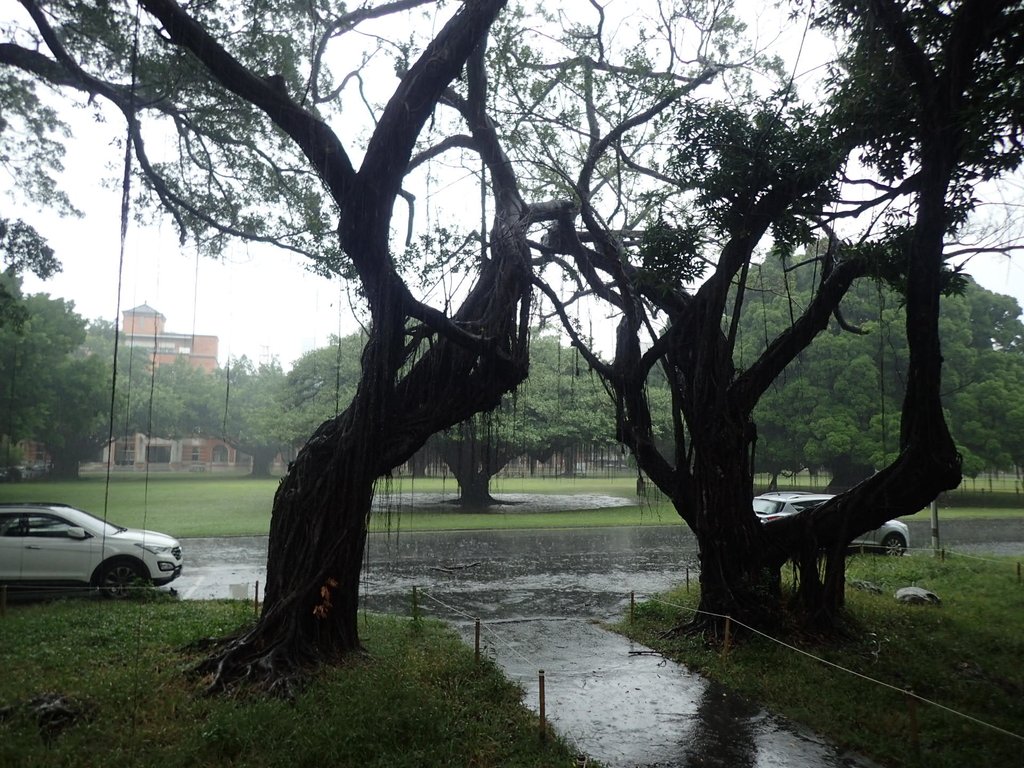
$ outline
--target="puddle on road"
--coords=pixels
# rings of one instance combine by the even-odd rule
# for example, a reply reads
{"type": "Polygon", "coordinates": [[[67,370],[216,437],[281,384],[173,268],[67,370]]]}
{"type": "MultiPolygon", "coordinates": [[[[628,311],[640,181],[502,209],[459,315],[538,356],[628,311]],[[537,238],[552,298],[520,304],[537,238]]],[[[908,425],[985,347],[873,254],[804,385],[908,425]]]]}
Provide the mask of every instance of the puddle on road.
{"type": "MultiPolygon", "coordinates": [[[[524,703],[537,709],[537,670],[545,669],[548,716],[554,727],[581,750],[612,768],[708,768],[870,768],[870,762],[844,754],[794,725],[759,710],[741,698],[656,655],[630,655],[642,647],[591,622],[620,616],[628,607],[630,590],[639,595],[661,591],[681,579],[695,554],[691,534],[682,526],[601,529],[412,533],[393,538],[378,534],[370,547],[361,600],[367,609],[408,615],[412,587],[418,586],[422,611],[454,623],[471,646],[474,638],[471,617],[481,617],[485,648],[508,674],[525,688],[524,703]]],[[[189,540],[187,570],[176,584],[184,597],[226,597],[233,585],[252,597],[251,584],[265,578],[266,537],[249,537],[229,540],[189,540]]]]}
{"type": "Polygon", "coordinates": [[[417,492],[410,491],[397,493],[379,494],[374,499],[375,510],[408,511],[420,510],[438,512],[509,514],[604,509],[637,504],[636,499],[598,494],[553,494],[499,493],[491,494],[496,504],[471,508],[460,504],[456,493],[417,492]]]}
{"type": "MultiPolygon", "coordinates": [[[[482,646],[508,676],[523,685],[525,704],[538,711],[538,671],[544,669],[547,719],[572,745],[611,768],[879,768],[869,761],[834,748],[795,725],[764,712],[741,697],[657,655],[641,645],[582,620],[494,621],[482,627],[482,646]]],[[[459,630],[468,643],[473,644],[473,625],[460,623],[459,630]]]]}

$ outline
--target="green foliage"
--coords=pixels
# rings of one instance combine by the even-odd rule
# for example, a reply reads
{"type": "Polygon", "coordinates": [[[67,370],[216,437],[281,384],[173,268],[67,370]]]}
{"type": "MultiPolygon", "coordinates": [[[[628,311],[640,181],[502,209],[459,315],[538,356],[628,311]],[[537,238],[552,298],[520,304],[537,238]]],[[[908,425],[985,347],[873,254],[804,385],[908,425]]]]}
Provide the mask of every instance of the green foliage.
{"type": "Polygon", "coordinates": [[[13,221],[0,218],[0,255],[4,268],[0,274],[0,327],[7,325],[19,331],[27,316],[27,310],[22,301],[21,278],[25,271],[31,272],[41,279],[46,279],[61,271],[61,265],[44,238],[32,227],[19,220],[13,221]]]}
{"type": "Polygon", "coordinates": [[[281,432],[292,444],[308,438],[320,424],[344,411],[354,397],[361,373],[360,364],[362,349],[366,339],[361,333],[343,337],[332,337],[330,345],[307,352],[294,362],[283,383],[281,406],[278,417],[281,421],[281,432]]]}
{"type": "MultiPolygon", "coordinates": [[[[264,113],[226,90],[191,56],[169,44],[159,27],[126,3],[86,3],[63,0],[46,4],[46,18],[74,66],[127,101],[130,84],[134,106],[139,110],[138,137],[169,136],[178,143],[169,156],[147,150],[145,141],[136,142],[133,206],[140,217],[169,214],[182,239],[191,238],[203,253],[218,254],[231,236],[270,243],[313,257],[312,266],[322,274],[335,274],[343,267],[335,232],[336,212],[315,171],[308,167],[289,137],[272,126],[264,113]]],[[[239,5],[232,3],[188,9],[240,60],[259,76],[277,81],[299,103],[308,92],[311,45],[323,16],[333,11],[319,4],[299,4],[286,1],[239,5]]],[[[13,149],[6,167],[17,169],[18,190],[53,207],[71,208],[55,181],[68,132],[53,106],[36,96],[36,78],[51,85],[64,105],[83,106],[70,83],[82,84],[57,67],[23,63],[4,67],[0,87],[0,108],[5,146],[13,149]]],[[[38,38],[38,32],[20,20],[12,23],[12,39],[38,38]]],[[[101,99],[83,105],[98,122],[105,118],[101,99]]],[[[320,69],[316,86],[329,88],[334,84],[328,66],[320,69]]],[[[329,104],[316,104],[313,109],[332,110],[329,104]]],[[[88,88],[90,98],[100,89],[88,88]]]]}
{"type": "MultiPolygon", "coordinates": [[[[902,330],[905,320],[901,296],[879,283],[864,280],[850,291],[840,306],[844,319],[867,333],[844,332],[835,321],[786,370],[762,398],[755,412],[759,438],[757,453],[758,471],[775,473],[809,468],[859,466],[865,471],[885,465],[898,449],[899,414],[908,354],[902,330]]],[[[1019,351],[1024,330],[1016,300],[987,291],[968,279],[963,292],[944,297],[939,322],[945,364],[942,391],[948,419],[964,459],[964,473],[971,477],[984,469],[1005,469],[1019,464],[1021,453],[1018,425],[1024,414],[1017,404],[1024,401],[1024,358],[1019,351]]],[[[811,262],[796,270],[783,271],[783,263],[771,257],[752,276],[753,297],[744,308],[737,364],[752,360],[809,302],[816,268],[811,262]]]]}
{"type": "Polygon", "coordinates": [[[30,439],[45,443],[59,472],[77,473],[77,461],[89,457],[101,446],[106,433],[106,414],[109,407],[109,371],[104,360],[79,353],[86,336],[86,322],[74,312],[71,303],[42,294],[27,296],[23,301],[24,319],[19,328],[0,327],[0,400],[5,406],[0,416],[0,432],[16,441],[30,439]]]}
{"type": "Polygon", "coordinates": [[[864,0],[834,0],[819,7],[817,23],[830,32],[847,35],[851,43],[831,76],[835,108],[832,120],[837,129],[859,133],[863,148],[860,160],[887,181],[899,182],[921,162],[919,138],[937,132],[963,143],[963,157],[955,170],[949,197],[948,226],[953,230],[962,224],[977,202],[972,190],[975,181],[992,179],[1018,167],[1024,157],[1024,147],[1019,140],[1020,116],[1024,111],[1019,30],[1024,22],[1024,8],[1012,3],[999,6],[999,11],[960,1],[942,7],[918,0],[874,6],[864,0]],[[921,117],[931,106],[924,101],[947,99],[954,116],[947,125],[921,125],[921,117]],[[908,66],[905,46],[893,45],[887,24],[908,42],[913,41],[926,55],[908,66]],[[966,53],[972,58],[969,82],[958,82],[964,71],[958,58],[966,53]]]}
{"type": "Polygon", "coordinates": [[[284,395],[285,375],[278,361],[256,365],[243,356],[231,361],[225,373],[225,385],[223,389],[223,400],[218,410],[222,418],[222,424],[217,434],[230,444],[253,457],[253,475],[268,475],[270,463],[279,452],[286,451],[290,443],[287,425],[282,417],[284,395]]]}
{"type": "Polygon", "coordinates": [[[411,633],[403,618],[360,615],[360,633],[366,655],[324,668],[293,702],[257,696],[213,697],[201,695],[203,682],[187,672],[203,655],[194,642],[225,635],[250,625],[253,607],[247,602],[157,601],[120,603],[83,599],[42,605],[10,607],[0,626],[0,661],[9,672],[0,679],[0,705],[8,714],[0,720],[0,762],[11,768],[94,765],[100,752],[105,766],[219,766],[234,764],[258,767],[503,765],[512,767],[569,765],[573,755],[556,737],[540,743],[535,718],[520,705],[519,691],[492,663],[475,664],[472,652],[451,631],[435,621],[423,621],[421,632],[411,633]],[[48,739],[25,704],[45,691],[66,696],[84,715],[48,739]]]}
{"type": "Polygon", "coordinates": [[[680,102],[675,113],[676,131],[670,170],[684,188],[693,192],[695,201],[704,211],[708,225],[719,237],[728,237],[743,230],[758,201],[782,188],[805,189],[783,215],[776,218],[772,225],[776,245],[783,253],[811,240],[810,225],[804,215],[821,208],[823,201],[835,198],[835,180],[831,178],[837,165],[836,158],[845,155],[845,143],[831,134],[830,126],[808,107],[792,105],[785,94],[773,94],[769,99],[749,104],[687,100],[680,102]]]}
{"type": "Polygon", "coordinates": [[[697,281],[704,275],[708,265],[702,255],[703,233],[702,228],[691,220],[675,227],[663,218],[659,218],[655,223],[645,229],[639,250],[641,267],[647,273],[642,279],[651,281],[653,285],[683,285],[697,281]]]}
{"type": "Polygon", "coordinates": [[[0,252],[8,274],[19,275],[29,271],[44,280],[61,271],[61,265],[44,238],[32,227],[19,220],[13,221],[0,218],[0,252]]]}
{"type": "Polygon", "coordinates": [[[12,68],[4,67],[0,69],[0,134],[3,144],[3,167],[10,176],[15,188],[30,201],[67,214],[77,214],[68,197],[59,187],[56,177],[63,171],[64,143],[70,136],[70,131],[53,106],[41,99],[36,91],[38,85],[33,78],[12,68]]]}
{"type": "Polygon", "coordinates": [[[531,364],[529,376],[513,399],[507,398],[504,408],[511,439],[527,454],[538,461],[545,461],[557,451],[585,443],[614,443],[614,413],[612,401],[597,377],[587,369],[575,350],[563,346],[557,336],[536,334],[531,341],[531,364]]]}

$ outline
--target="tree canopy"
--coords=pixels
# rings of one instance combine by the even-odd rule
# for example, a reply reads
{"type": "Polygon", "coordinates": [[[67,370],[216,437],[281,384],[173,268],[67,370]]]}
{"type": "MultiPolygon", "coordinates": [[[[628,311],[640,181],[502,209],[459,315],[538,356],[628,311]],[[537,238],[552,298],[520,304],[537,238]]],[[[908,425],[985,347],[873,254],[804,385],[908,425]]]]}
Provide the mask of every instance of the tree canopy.
{"type": "MultiPolygon", "coordinates": [[[[916,508],[960,481],[960,458],[943,416],[939,301],[951,284],[943,247],[971,213],[973,185],[1018,167],[1021,157],[1021,4],[999,0],[961,0],[946,6],[890,0],[841,0],[796,9],[806,22],[832,34],[841,47],[826,88],[814,99],[798,94],[791,71],[751,43],[733,9],[716,2],[656,2],[624,12],[595,3],[532,12],[497,0],[469,0],[459,5],[402,0],[354,9],[287,3],[179,5],[172,0],[140,0],[139,5],[21,1],[27,15],[0,46],[5,101],[18,105],[11,118],[38,148],[53,140],[35,93],[40,84],[114,109],[125,118],[125,158],[140,197],[168,212],[181,232],[209,251],[235,236],[308,254],[316,269],[355,280],[370,320],[353,399],[345,410],[318,426],[292,464],[274,500],[266,600],[259,623],[209,659],[216,685],[253,677],[284,686],[297,667],[357,649],[358,578],[374,484],[437,433],[493,408],[526,377],[535,290],[613,398],[617,435],[698,536],[704,616],[737,616],[757,625],[772,621],[780,601],[778,571],[787,558],[799,563],[798,596],[810,620],[827,627],[841,607],[843,548],[851,537],[916,508]],[[750,507],[757,434],[753,409],[781,372],[835,319],[844,325],[840,303],[856,279],[885,279],[905,301],[906,368],[895,457],[871,478],[814,511],[769,527],[759,524],[750,507]],[[821,239],[829,243],[806,263],[812,296],[755,358],[736,363],[741,321],[756,257],[773,247],[788,255],[821,239]],[[429,186],[435,160],[473,188],[458,183],[453,207],[481,199],[477,232],[415,229],[415,182],[429,186]],[[587,326],[580,306],[617,323],[613,350],[587,326]],[[669,412],[658,417],[650,384],[655,374],[665,381],[669,412]],[[393,86],[367,85],[373,66],[386,59],[393,86]],[[147,138],[169,136],[176,140],[167,157],[152,156],[147,138]],[[399,12],[409,36],[394,33],[399,12]],[[413,229],[392,220],[407,211],[413,229]]],[[[45,179],[59,157],[36,153],[35,175],[45,179]]]]}
{"type": "MultiPolygon", "coordinates": [[[[864,281],[853,287],[841,303],[843,321],[859,331],[854,333],[835,322],[792,362],[761,399],[754,413],[760,439],[755,457],[755,470],[773,474],[823,468],[832,474],[835,488],[850,487],[891,461],[897,449],[900,402],[909,354],[901,331],[905,318],[900,295],[884,282],[864,281]]],[[[1007,470],[1017,465],[1012,453],[1018,434],[1005,426],[1004,417],[1011,417],[1017,398],[1008,395],[1019,387],[1021,358],[1018,338],[1023,329],[1016,299],[982,289],[972,280],[966,280],[961,291],[943,297],[939,325],[944,361],[942,397],[954,438],[963,457],[965,474],[973,476],[984,470],[1007,470]],[[996,392],[1005,398],[999,407],[996,392]]],[[[777,335],[811,298],[811,286],[801,273],[786,274],[782,260],[771,255],[751,272],[751,299],[744,308],[737,351],[738,364],[761,353],[767,340],[777,335]]]]}

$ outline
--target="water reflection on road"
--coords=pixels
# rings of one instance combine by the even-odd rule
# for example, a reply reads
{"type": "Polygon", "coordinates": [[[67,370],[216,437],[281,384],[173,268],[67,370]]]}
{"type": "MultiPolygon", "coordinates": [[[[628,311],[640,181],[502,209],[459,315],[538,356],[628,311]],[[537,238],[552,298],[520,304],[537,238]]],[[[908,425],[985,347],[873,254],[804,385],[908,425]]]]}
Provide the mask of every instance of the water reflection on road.
{"type": "MultiPolygon", "coordinates": [[[[724,689],[594,624],[622,616],[628,609],[631,590],[639,596],[662,591],[696,573],[696,542],[683,526],[648,526],[597,529],[371,534],[364,569],[363,601],[368,609],[409,614],[415,585],[423,613],[450,620],[472,645],[474,617],[482,618],[484,650],[524,687],[524,702],[536,708],[538,670],[545,669],[548,716],[554,726],[587,753],[611,768],[690,766],[798,766],[826,768],[867,764],[762,711],[724,689]]],[[[266,537],[186,540],[189,570],[177,583],[183,598],[251,597],[254,583],[265,579],[266,537]]]]}

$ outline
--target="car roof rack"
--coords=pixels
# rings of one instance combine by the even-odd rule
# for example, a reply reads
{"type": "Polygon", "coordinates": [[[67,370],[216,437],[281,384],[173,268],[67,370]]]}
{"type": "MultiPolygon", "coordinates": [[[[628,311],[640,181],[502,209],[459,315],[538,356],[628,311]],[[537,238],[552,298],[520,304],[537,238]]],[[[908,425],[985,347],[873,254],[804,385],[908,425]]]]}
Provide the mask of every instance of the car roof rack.
{"type": "Polygon", "coordinates": [[[26,502],[0,502],[0,508],[26,508],[24,507],[36,508],[61,507],[72,508],[72,505],[64,502],[30,501],[26,502]]]}

